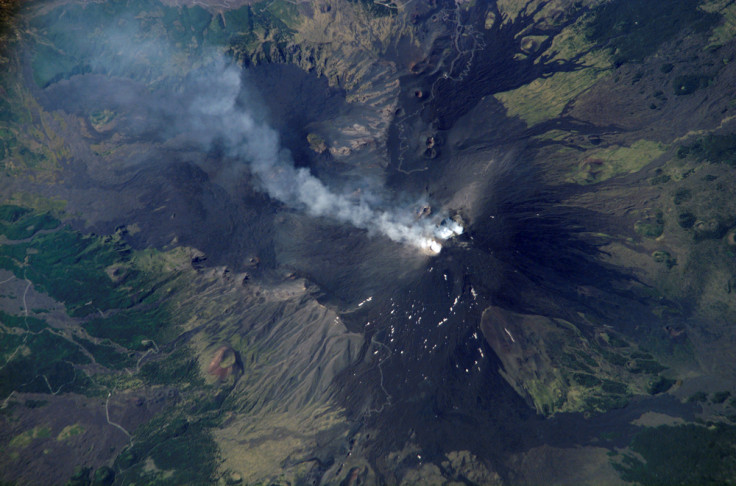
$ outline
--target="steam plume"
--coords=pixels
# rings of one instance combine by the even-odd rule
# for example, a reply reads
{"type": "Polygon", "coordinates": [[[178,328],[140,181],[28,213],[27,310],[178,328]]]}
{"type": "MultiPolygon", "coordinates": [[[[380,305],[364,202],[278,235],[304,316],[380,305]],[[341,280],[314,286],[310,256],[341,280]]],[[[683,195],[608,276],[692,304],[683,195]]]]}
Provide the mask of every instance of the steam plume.
{"type": "MultiPolygon", "coordinates": [[[[273,198],[314,216],[331,218],[433,253],[441,251],[441,241],[461,233],[464,228],[442,214],[420,217],[416,210],[425,205],[418,201],[415,205],[395,204],[377,190],[366,190],[356,196],[332,190],[304,168],[296,168],[289,152],[281,147],[278,133],[265,123],[258,103],[247,105],[241,100],[248,91],[242,84],[242,70],[227,63],[224,56],[207,47],[201,49],[177,47],[148,30],[140,31],[141,22],[131,14],[121,16],[95,33],[93,38],[77,34],[87,32],[76,16],[70,21],[72,26],[64,38],[68,40],[67,51],[78,54],[93,74],[140,79],[147,88],[140,93],[130,89],[106,91],[104,87],[94,85],[84,96],[86,102],[92,103],[94,94],[127,114],[122,123],[131,134],[157,136],[170,147],[180,143],[198,145],[207,151],[214,146],[225,149],[229,156],[242,160],[258,181],[260,187],[273,198]],[[173,94],[170,89],[174,79],[181,81],[173,94]],[[186,74],[193,66],[201,66],[209,62],[207,66],[186,74]]],[[[60,28],[64,21],[53,27],[60,28]]]]}
{"type": "MultiPolygon", "coordinates": [[[[442,247],[441,241],[462,233],[463,229],[461,225],[443,215],[421,218],[409,207],[398,209],[385,209],[386,204],[373,194],[355,196],[333,192],[307,169],[295,167],[289,151],[281,147],[278,133],[264,122],[256,119],[251,109],[238,105],[238,96],[243,87],[241,73],[236,67],[228,66],[221,59],[213,71],[208,72],[202,89],[198,91],[190,106],[190,121],[195,124],[198,135],[205,144],[216,139],[223,142],[230,154],[247,162],[251,171],[257,178],[263,190],[273,198],[313,216],[331,218],[374,233],[380,233],[394,241],[414,246],[430,253],[439,253],[442,247]]],[[[415,208],[423,207],[418,203],[415,208]]]]}

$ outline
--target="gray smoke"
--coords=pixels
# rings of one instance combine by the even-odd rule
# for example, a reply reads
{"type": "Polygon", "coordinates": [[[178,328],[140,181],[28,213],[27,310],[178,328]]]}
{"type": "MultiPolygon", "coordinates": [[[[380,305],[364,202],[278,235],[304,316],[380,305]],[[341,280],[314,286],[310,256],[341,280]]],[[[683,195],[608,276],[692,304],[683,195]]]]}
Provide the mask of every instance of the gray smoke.
{"type": "MultiPolygon", "coordinates": [[[[106,90],[104,86],[94,86],[76,95],[90,105],[101,98],[116,111],[119,107],[125,114],[119,127],[131,135],[158,139],[171,148],[185,148],[192,145],[207,151],[214,147],[225,150],[230,157],[240,160],[256,179],[259,187],[271,197],[312,216],[330,218],[433,253],[441,251],[441,241],[462,232],[462,226],[441,214],[419,217],[417,211],[424,204],[397,204],[366,181],[362,189],[351,193],[333,190],[313,175],[308,169],[296,167],[290,153],[282,148],[277,132],[264,121],[263,108],[256,103],[247,104],[242,101],[250,92],[243,84],[242,70],[228,63],[222,54],[199,44],[183,46],[172,44],[158,29],[143,26],[149,21],[130,13],[114,17],[104,23],[104,28],[89,30],[83,18],[76,15],[69,17],[69,28],[61,37],[65,39],[64,50],[75,55],[96,76],[131,78],[140,84],[140,92],[128,85],[126,89],[106,90]]],[[[53,18],[53,29],[62,30],[65,20],[53,18]]],[[[91,7],[91,23],[99,22],[91,7]]],[[[237,175],[239,168],[235,167],[231,173],[237,175]]]]}
{"type": "Polygon", "coordinates": [[[463,229],[458,223],[442,215],[419,218],[416,210],[422,207],[421,202],[400,208],[390,208],[385,201],[370,192],[351,195],[334,192],[307,169],[296,167],[289,151],[281,147],[278,133],[254,115],[254,110],[239,104],[238,99],[244,87],[241,69],[227,64],[220,58],[195,85],[200,87],[192,99],[188,111],[189,132],[205,146],[217,142],[223,145],[230,156],[242,160],[257,179],[260,186],[269,196],[289,206],[303,211],[312,216],[330,218],[366,230],[370,233],[379,233],[397,242],[408,244],[431,253],[440,253],[441,241],[462,233],[463,229]]]}

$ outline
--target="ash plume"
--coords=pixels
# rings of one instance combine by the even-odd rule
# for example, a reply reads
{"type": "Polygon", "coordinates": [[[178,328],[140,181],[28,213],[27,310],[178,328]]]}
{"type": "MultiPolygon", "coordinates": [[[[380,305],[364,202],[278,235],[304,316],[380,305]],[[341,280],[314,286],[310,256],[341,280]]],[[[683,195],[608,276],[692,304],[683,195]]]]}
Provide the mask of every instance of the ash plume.
{"type": "Polygon", "coordinates": [[[329,218],[366,230],[372,234],[381,234],[397,242],[410,245],[430,253],[439,253],[442,247],[440,242],[463,232],[462,225],[442,214],[420,218],[416,210],[426,205],[420,201],[413,205],[393,207],[381,197],[373,193],[347,194],[333,191],[306,168],[296,167],[289,151],[281,146],[278,133],[265,122],[257,118],[257,110],[237,103],[241,93],[245,88],[241,70],[220,58],[208,72],[193,83],[202,88],[197,90],[188,108],[188,121],[192,133],[205,145],[218,142],[224,146],[230,156],[243,161],[268,195],[288,206],[302,211],[312,216],[329,218]]]}
{"type": "Polygon", "coordinates": [[[109,102],[111,98],[129,114],[128,130],[133,133],[150,135],[166,141],[167,146],[194,146],[207,152],[215,146],[230,158],[241,161],[243,165],[228,169],[235,178],[247,169],[256,179],[258,188],[283,204],[312,216],[328,218],[366,230],[370,234],[381,234],[396,242],[413,246],[431,254],[440,253],[442,241],[462,233],[463,227],[443,213],[425,214],[426,201],[418,200],[412,204],[396,203],[367,181],[361,191],[351,193],[334,190],[312,174],[308,168],[296,167],[290,152],[281,145],[279,134],[265,120],[266,109],[257,100],[257,94],[244,83],[244,71],[229,62],[223,54],[207,49],[189,59],[189,66],[197,65],[188,74],[180,55],[164,42],[138,39],[135,30],[106,32],[105,45],[116,54],[111,58],[98,53],[90,61],[93,72],[113,76],[132,76],[157,85],[156,98],[131,91],[104,93],[109,102]]]}

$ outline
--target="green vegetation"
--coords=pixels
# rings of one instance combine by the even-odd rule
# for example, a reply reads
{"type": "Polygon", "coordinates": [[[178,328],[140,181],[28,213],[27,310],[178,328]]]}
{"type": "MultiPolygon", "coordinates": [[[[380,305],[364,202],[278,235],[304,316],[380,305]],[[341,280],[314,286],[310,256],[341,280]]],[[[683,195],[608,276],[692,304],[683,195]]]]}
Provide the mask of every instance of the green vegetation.
{"type": "Polygon", "coordinates": [[[129,307],[142,297],[130,294],[129,289],[138,287],[142,284],[141,275],[131,269],[115,282],[104,270],[117,262],[130,262],[131,249],[117,237],[99,237],[92,235],[85,236],[66,228],[55,232],[46,234],[35,234],[29,242],[0,246],[0,267],[13,271],[18,278],[28,278],[40,289],[58,300],[63,301],[71,316],[82,316],[105,309],[129,307]]]}
{"type": "Polygon", "coordinates": [[[13,18],[17,12],[21,1],[15,0],[0,0],[0,54],[4,48],[8,33],[13,23],[13,18]]]}
{"type": "Polygon", "coordinates": [[[76,466],[73,474],[64,486],[89,486],[90,482],[89,477],[91,472],[91,468],[82,466],[76,466]]]}
{"type": "Polygon", "coordinates": [[[262,1],[214,15],[200,6],[166,6],[154,0],[115,0],[101,3],[68,3],[51,10],[47,14],[31,17],[31,24],[47,41],[35,44],[32,61],[34,80],[38,86],[43,87],[76,74],[90,72],[98,72],[148,80],[158,80],[173,73],[161,73],[159,67],[170,64],[171,49],[175,49],[178,57],[176,64],[186,71],[192,65],[185,61],[188,56],[201,55],[207,46],[228,46],[237,59],[255,62],[282,58],[300,20],[296,5],[286,0],[262,1]],[[129,62],[130,53],[120,49],[119,36],[127,36],[148,43],[149,48],[136,52],[136,63],[129,62]]]}
{"type": "MultiPolygon", "coordinates": [[[[45,321],[36,317],[13,315],[0,311],[0,321],[14,332],[0,333],[0,344],[3,360],[0,370],[0,397],[6,397],[14,390],[29,392],[91,392],[90,379],[77,365],[90,363],[90,354],[97,363],[110,369],[118,369],[134,366],[137,358],[131,349],[145,350],[148,339],[163,342],[173,335],[168,307],[161,304],[164,285],[169,284],[176,274],[156,271],[157,260],[146,252],[136,255],[122,239],[121,233],[109,236],[83,235],[67,227],[59,228],[60,222],[48,214],[17,206],[0,206],[0,222],[5,234],[24,237],[23,241],[0,245],[0,267],[13,271],[17,278],[30,280],[35,288],[64,303],[71,317],[85,318],[81,325],[92,336],[103,340],[99,343],[83,337],[68,337],[50,328],[45,321]],[[42,224],[28,224],[36,221],[49,222],[42,224]],[[48,233],[40,229],[53,228],[48,233]]],[[[159,383],[195,379],[191,369],[173,364],[165,369],[157,370],[156,378],[146,378],[159,383]]]]}
{"type": "Polygon", "coordinates": [[[299,22],[298,12],[295,5],[284,0],[277,0],[273,2],[262,2],[256,3],[249,7],[244,7],[239,10],[235,19],[229,19],[225,15],[225,28],[230,30],[229,44],[235,58],[249,63],[270,62],[279,62],[285,59],[287,49],[299,22]]]}
{"type": "MultiPolygon", "coordinates": [[[[10,70],[0,76],[0,90],[3,94],[3,98],[0,102],[0,163],[4,169],[4,174],[11,177],[21,175],[28,179],[54,181],[61,162],[69,157],[70,152],[62,137],[52,129],[52,125],[48,123],[54,116],[46,112],[32,99],[20,80],[14,64],[9,64],[10,70]]],[[[6,198],[4,203],[8,203],[11,198],[6,198]]]]}
{"type": "Polygon", "coordinates": [[[604,332],[596,332],[586,326],[578,327],[567,321],[536,316],[525,316],[525,320],[512,332],[518,342],[526,342],[528,334],[533,336],[534,347],[538,362],[548,363],[548,369],[538,364],[530,367],[518,366],[517,356],[503,357],[505,369],[509,380],[516,389],[527,395],[538,412],[545,415],[552,415],[559,412],[601,412],[625,406],[634,395],[661,393],[668,390],[674,382],[667,381],[659,375],[667,368],[654,359],[652,355],[639,351],[624,335],[609,328],[604,332]]]}
{"type": "Polygon", "coordinates": [[[119,369],[134,366],[136,361],[132,354],[124,354],[120,352],[110,343],[97,344],[84,338],[77,337],[76,339],[94,358],[97,363],[111,369],[119,369]]]}
{"type": "Polygon", "coordinates": [[[293,31],[300,21],[298,10],[295,4],[284,0],[276,0],[272,1],[264,1],[253,4],[253,12],[257,19],[265,25],[285,31],[293,31]]]}
{"type": "MultiPolygon", "coordinates": [[[[247,33],[251,33],[254,28],[253,19],[250,6],[246,6],[233,10],[228,10],[212,18],[206,30],[206,36],[207,42],[213,45],[227,45],[233,42],[237,37],[240,32],[247,33]]],[[[255,37],[249,37],[250,40],[255,41],[255,37]]]]}
{"type": "MultiPolygon", "coordinates": [[[[37,317],[16,315],[0,311],[0,320],[8,332],[0,332],[0,400],[15,392],[96,394],[101,388],[79,367],[94,362],[111,370],[135,367],[138,357],[131,349],[151,349],[151,339],[163,344],[173,335],[169,310],[161,301],[172,289],[172,283],[178,274],[169,270],[171,261],[152,251],[135,252],[123,241],[121,232],[110,236],[84,235],[62,225],[48,213],[17,206],[0,206],[0,218],[3,234],[22,239],[0,245],[0,266],[14,272],[17,277],[30,280],[36,289],[64,302],[69,314],[80,319],[81,328],[100,341],[59,332],[37,317]]],[[[118,457],[115,470],[101,467],[93,475],[91,469],[80,466],[66,484],[109,485],[116,481],[167,484],[208,484],[213,479],[217,449],[208,429],[212,424],[205,419],[214,410],[219,410],[227,393],[221,391],[211,395],[200,395],[186,407],[188,417],[170,409],[137,430],[133,446],[118,457]]],[[[155,353],[148,357],[135,379],[154,386],[165,385],[182,388],[205,387],[197,360],[184,345],[167,355],[155,353]]],[[[52,436],[49,429],[27,431],[13,439],[10,444],[16,449],[30,445],[35,438],[52,436]]],[[[65,443],[87,433],[84,425],[76,423],[64,428],[55,435],[56,442],[65,443]]],[[[114,374],[95,376],[99,383],[117,382],[114,374]]],[[[44,401],[25,401],[28,408],[44,406],[44,401]]]]}
{"type": "Polygon", "coordinates": [[[127,348],[141,350],[145,348],[143,341],[150,339],[158,341],[164,340],[168,330],[169,314],[166,305],[158,305],[124,310],[113,314],[109,317],[94,318],[82,325],[91,336],[108,339],[127,348]]]}
{"type": "Polygon", "coordinates": [[[592,396],[587,402],[588,410],[595,411],[606,411],[625,407],[629,402],[630,397],[626,396],[606,395],[592,396]]]}
{"type": "MultiPolygon", "coordinates": [[[[4,234],[29,240],[0,246],[0,267],[12,271],[17,277],[30,279],[38,289],[65,303],[70,316],[83,316],[111,309],[126,309],[139,304],[152,303],[153,295],[157,287],[150,281],[148,276],[134,268],[132,249],[124,242],[119,234],[109,236],[83,235],[67,227],[48,233],[40,233],[42,229],[56,229],[61,223],[47,213],[39,214],[12,206],[3,206],[0,210],[1,225],[4,234]]],[[[143,334],[161,335],[155,332],[150,333],[151,323],[144,326],[141,320],[161,318],[163,310],[159,308],[144,312],[139,310],[124,316],[144,327],[143,334]]],[[[111,319],[111,336],[99,332],[92,335],[101,337],[119,336],[113,329],[121,317],[114,315],[111,319]]],[[[100,325],[97,319],[88,324],[94,330],[100,325]]]]}
{"type": "Polygon", "coordinates": [[[613,462],[613,466],[620,472],[622,479],[640,484],[652,484],[683,485],[730,484],[736,475],[736,426],[718,424],[708,427],[691,424],[675,426],[662,426],[654,428],[646,428],[637,434],[630,445],[631,450],[639,456],[626,452],[619,462],[613,462]]]}
{"type": "Polygon", "coordinates": [[[652,359],[646,360],[638,359],[635,361],[636,369],[643,372],[651,374],[656,374],[667,369],[656,361],[652,359]]]}
{"type": "Polygon", "coordinates": [[[683,158],[691,156],[699,160],[706,160],[713,163],[722,164],[726,164],[732,167],[736,167],[736,134],[716,135],[710,134],[706,136],[699,138],[691,144],[680,146],[677,153],[678,157],[683,158]]]}
{"type": "MultiPolygon", "coordinates": [[[[0,160],[10,157],[17,147],[17,140],[13,133],[6,129],[0,128],[0,160]]],[[[0,123],[12,122],[12,111],[10,105],[7,100],[0,99],[0,123]]]]}
{"type": "Polygon", "coordinates": [[[179,385],[184,384],[199,385],[203,385],[204,381],[199,374],[199,368],[197,359],[192,357],[190,351],[184,348],[180,348],[163,358],[145,363],[141,368],[139,376],[148,383],[154,385],[179,385]]]}
{"type": "Polygon", "coordinates": [[[646,0],[615,0],[603,4],[593,10],[593,19],[589,24],[587,36],[599,47],[608,49],[612,52],[615,65],[633,62],[640,62],[656,51],[661,44],[672,39],[684,28],[688,27],[697,32],[705,32],[717,23],[720,15],[705,12],[699,9],[699,0],[671,0],[664,2],[653,2],[646,0]]]}
{"type": "Polygon", "coordinates": [[[23,216],[29,213],[31,210],[27,208],[23,208],[18,206],[12,205],[4,205],[0,207],[0,222],[14,223],[23,216]]]}
{"type": "Polygon", "coordinates": [[[12,205],[4,205],[0,207],[0,235],[4,235],[10,240],[19,240],[29,238],[38,231],[54,229],[60,225],[60,221],[48,213],[35,213],[27,209],[12,205]]]}
{"type": "Polygon", "coordinates": [[[208,28],[212,21],[212,15],[200,6],[184,7],[165,6],[153,0],[118,0],[99,3],[70,3],[51,10],[47,14],[31,17],[31,27],[42,31],[48,42],[36,44],[32,61],[34,79],[39,86],[43,87],[76,74],[94,71],[143,78],[156,77],[154,67],[163,65],[163,60],[170,54],[164,46],[175,47],[186,53],[200,52],[207,39],[208,28]],[[127,57],[130,53],[121,51],[118,40],[121,35],[144,41],[156,40],[161,41],[160,48],[143,50],[136,52],[137,59],[147,65],[133,67],[127,57]]]}
{"type": "Polygon", "coordinates": [[[184,416],[167,410],[139,428],[134,437],[133,445],[122,452],[115,461],[116,477],[123,484],[139,483],[144,484],[212,484],[217,456],[217,447],[208,430],[210,423],[202,420],[189,421],[184,416]],[[146,462],[150,458],[155,468],[147,467],[146,462]]]}
{"type": "MultiPolygon", "coordinates": [[[[671,176],[667,174],[662,174],[660,173],[654,177],[650,179],[650,184],[653,185],[657,185],[666,183],[670,181],[671,180],[671,176]]],[[[662,169],[658,169],[659,172],[662,169]]]]}
{"type": "Polygon", "coordinates": [[[625,366],[628,361],[627,361],[626,357],[622,355],[615,352],[612,352],[602,348],[599,350],[600,354],[606,361],[615,366],[625,366]]]}
{"type": "Polygon", "coordinates": [[[60,432],[57,437],[57,441],[63,441],[75,436],[83,434],[85,432],[85,428],[79,424],[75,424],[64,427],[60,432]]]}
{"type": "MultiPolygon", "coordinates": [[[[577,356],[572,353],[567,352],[560,355],[560,363],[566,367],[576,371],[582,371],[586,373],[592,373],[591,368],[579,360],[582,358],[577,356]]],[[[589,364],[592,366],[596,365],[595,361],[589,364]]]]}
{"type": "Polygon", "coordinates": [[[664,228],[664,220],[662,211],[657,211],[653,217],[648,217],[635,223],[634,228],[637,233],[647,238],[656,238],[662,235],[664,228]]]}
{"type": "MultiPolygon", "coordinates": [[[[529,127],[560,116],[573,99],[590,88],[610,72],[611,63],[607,53],[593,49],[593,45],[589,42],[579,25],[575,24],[565,28],[554,36],[552,44],[540,59],[546,59],[542,64],[548,64],[571,62],[577,64],[578,68],[571,70],[556,70],[548,75],[540,76],[528,83],[508,91],[494,93],[494,97],[504,104],[508,116],[521,118],[529,127]]],[[[521,50],[518,54],[527,57],[521,50]]]]}
{"type": "Polygon", "coordinates": [[[594,376],[589,374],[583,373],[577,373],[573,375],[574,380],[579,384],[585,387],[592,387],[601,385],[602,381],[594,376]]]}
{"type": "Polygon", "coordinates": [[[22,316],[10,315],[0,310],[0,323],[9,327],[14,327],[23,330],[27,330],[31,332],[39,332],[47,327],[47,323],[41,319],[29,316],[22,316]]]}
{"type": "Polygon", "coordinates": [[[92,486],[109,486],[113,484],[115,479],[115,473],[113,469],[107,466],[103,466],[96,470],[93,476],[92,481],[92,486]]]}
{"type": "Polygon", "coordinates": [[[625,384],[609,380],[604,380],[602,386],[602,390],[607,393],[617,394],[622,395],[626,394],[628,392],[628,388],[625,384]]]}
{"type": "Polygon", "coordinates": [[[384,1],[386,2],[381,2],[377,0],[347,0],[352,3],[359,4],[368,12],[372,15],[378,17],[383,17],[390,16],[395,14],[397,10],[386,5],[393,3],[389,0],[384,1]]]}
{"type": "Polygon", "coordinates": [[[0,398],[6,398],[14,389],[25,392],[46,393],[60,391],[67,392],[74,391],[86,394],[90,382],[87,376],[75,367],[76,364],[88,364],[90,360],[80,347],[64,337],[51,333],[48,329],[37,334],[11,335],[0,333],[0,347],[3,351],[3,360],[5,364],[0,370],[0,398]],[[20,352],[13,354],[21,346],[20,352]],[[8,360],[12,354],[12,359],[8,360]]]}
{"type": "Polygon", "coordinates": [[[639,140],[628,146],[615,146],[585,151],[586,158],[574,169],[571,179],[578,184],[593,184],[601,182],[616,176],[637,172],[657,158],[664,154],[666,148],[660,143],[648,140],[639,140]]]}
{"type": "MultiPolygon", "coordinates": [[[[212,16],[208,11],[198,5],[188,7],[166,7],[161,9],[163,14],[159,21],[167,29],[166,36],[170,43],[180,49],[185,48],[196,49],[204,43],[207,29],[211,22],[212,16]]],[[[146,23],[142,22],[143,27],[152,20],[149,16],[146,23]]]]}
{"type": "Polygon", "coordinates": [[[51,431],[49,427],[45,426],[37,426],[32,429],[25,431],[11,439],[8,445],[12,448],[23,448],[29,446],[35,438],[47,438],[51,436],[51,431]]]}
{"type": "Polygon", "coordinates": [[[513,90],[495,93],[494,97],[501,101],[507,109],[509,116],[517,116],[531,126],[559,116],[570,101],[593,85],[607,73],[607,66],[600,59],[592,58],[589,64],[598,64],[603,66],[594,66],[570,72],[561,71],[547,77],[540,77],[527,84],[513,90]]]}
{"type": "MultiPolygon", "coordinates": [[[[137,429],[130,447],[119,455],[113,468],[79,468],[69,484],[211,484],[218,459],[208,420],[227,395],[205,387],[197,357],[183,344],[169,342],[178,320],[209,329],[210,312],[235,312],[210,294],[200,308],[208,310],[187,315],[163,298],[165,289],[176,277],[148,270],[120,234],[108,236],[85,235],[61,225],[57,214],[8,205],[0,207],[0,233],[8,243],[0,246],[0,266],[32,281],[35,289],[63,302],[79,327],[56,334],[41,318],[0,313],[0,321],[14,332],[1,334],[0,397],[12,391],[81,391],[95,387],[80,369],[92,356],[99,365],[112,369],[133,368],[151,339],[161,345],[161,353],[148,352],[138,373],[99,375],[99,384],[121,383],[125,386],[184,390],[177,402],[137,429]],[[79,338],[82,328],[92,339],[79,338]]],[[[206,44],[229,45],[237,57],[251,61],[274,60],[288,54],[297,20],[296,8],[289,0],[264,1],[214,14],[200,7],[169,7],[150,0],[113,0],[109,2],[63,3],[30,20],[29,36],[38,41],[27,50],[36,84],[42,87],[77,73],[97,70],[153,79],[165,52],[142,52],[146,66],[131,72],[124,60],[131,52],[117,52],[106,34],[122,31],[143,40],[162,40],[186,53],[201,52],[206,44]],[[89,58],[104,59],[106,67],[89,64],[89,58]],[[81,41],[65,31],[82,32],[81,41]]],[[[635,394],[667,392],[675,381],[660,375],[665,369],[651,354],[637,352],[634,338],[629,344],[621,334],[602,334],[600,325],[577,326],[549,320],[549,328],[526,336],[541,358],[539,368],[530,370],[532,358],[518,374],[541,411],[601,411],[622,406],[635,394]]],[[[673,39],[681,28],[706,29],[716,16],[697,10],[695,1],[677,0],[667,3],[612,0],[595,9],[589,37],[599,46],[610,50],[617,63],[641,61],[661,43],[673,39]]],[[[616,138],[611,130],[590,149],[585,133],[570,138],[570,146],[580,139],[584,153],[566,175],[582,185],[637,171],[665,153],[666,148],[655,141],[616,138]]],[[[530,125],[560,115],[571,100],[609,72],[603,63],[589,69],[587,59],[579,71],[555,74],[502,100],[530,125]]],[[[0,160],[19,153],[34,163],[43,163],[45,155],[21,136],[22,130],[0,129],[0,160]]],[[[712,144],[707,136],[683,154],[731,164],[736,145],[727,141],[712,144]]],[[[638,436],[631,449],[642,455],[624,458],[623,473],[646,479],[640,469],[656,469],[658,452],[637,452],[651,445],[638,436]]],[[[667,225],[673,225],[674,213],[681,228],[694,228],[697,218],[686,210],[697,189],[681,189],[674,194],[674,203],[682,208],[668,208],[667,225]]],[[[664,215],[655,209],[647,216],[640,214],[634,230],[645,238],[656,238],[664,234],[664,215]]],[[[687,75],[672,79],[675,94],[684,96],[708,84],[707,76],[687,75]]],[[[115,113],[103,109],[88,114],[93,127],[103,128],[115,119],[115,113]]],[[[54,436],[60,441],[77,442],[86,431],[75,423],[54,436]]],[[[674,256],[662,249],[650,254],[661,270],[677,265],[674,256]]],[[[393,10],[372,0],[353,0],[375,15],[391,15],[393,10]]],[[[669,239],[646,251],[665,247],[687,263],[687,253],[669,239]]],[[[306,138],[314,150],[323,152],[326,141],[312,133],[306,138]]],[[[660,202],[672,204],[670,187],[651,190],[661,195],[660,202]]],[[[664,335],[660,325],[643,317],[640,325],[664,335]]],[[[205,285],[205,272],[199,273],[190,295],[205,285]]],[[[581,298],[593,305],[597,297],[581,287],[581,298]]],[[[2,113],[9,101],[0,99],[0,121],[15,115],[2,113]]],[[[672,176],[660,173],[651,183],[667,183],[672,176]]],[[[730,395],[712,395],[712,403],[724,403],[730,395]]],[[[211,339],[224,335],[227,318],[211,339]]],[[[181,69],[192,69],[182,53],[181,69]]],[[[15,443],[29,442],[35,435],[29,434],[15,443]]],[[[671,64],[661,67],[666,75],[675,67],[671,64]]],[[[437,52],[431,56],[446,59],[445,53],[437,52]]],[[[659,340],[686,339],[671,335],[659,340]]],[[[692,209],[703,217],[701,205],[692,209]]],[[[607,52],[591,51],[606,59],[607,52]]]]}
{"type": "Polygon", "coordinates": [[[34,56],[31,64],[33,71],[34,80],[39,87],[45,87],[64,78],[70,77],[75,74],[81,74],[84,72],[89,71],[89,67],[80,64],[73,58],[48,45],[40,45],[36,47],[34,56]]]}

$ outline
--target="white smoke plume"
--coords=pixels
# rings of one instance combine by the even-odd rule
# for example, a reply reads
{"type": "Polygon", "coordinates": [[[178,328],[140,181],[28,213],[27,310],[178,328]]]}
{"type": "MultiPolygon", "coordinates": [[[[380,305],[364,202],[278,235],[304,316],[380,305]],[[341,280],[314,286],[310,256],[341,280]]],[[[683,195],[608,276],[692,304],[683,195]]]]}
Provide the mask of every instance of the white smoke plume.
{"type": "Polygon", "coordinates": [[[388,210],[375,194],[350,195],[333,192],[306,168],[296,168],[290,152],[281,147],[278,133],[264,122],[257,119],[252,109],[239,105],[238,98],[243,88],[242,73],[239,69],[220,60],[197,84],[202,88],[197,90],[189,108],[190,132],[199,137],[202,143],[209,144],[216,139],[224,144],[230,155],[243,160],[269,196],[291,207],[302,210],[311,216],[331,218],[374,233],[379,233],[397,242],[414,246],[428,253],[437,254],[442,250],[441,241],[463,233],[462,225],[442,214],[420,218],[417,211],[422,205],[388,210]]]}
{"type": "Polygon", "coordinates": [[[197,145],[203,149],[224,148],[229,156],[243,161],[258,181],[261,188],[273,198],[313,216],[331,218],[374,233],[379,233],[397,242],[412,245],[429,253],[440,253],[442,241],[463,232],[463,226],[441,214],[426,215],[421,201],[413,205],[395,204],[377,190],[366,187],[363,191],[352,194],[332,190],[305,168],[297,168],[289,152],[282,148],[277,132],[264,121],[263,110],[256,102],[249,107],[242,101],[249,92],[243,84],[243,73],[241,69],[228,63],[224,55],[206,46],[200,50],[173,45],[154,31],[140,30],[142,23],[131,14],[118,17],[103,29],[96,30],[93,43],[86,35],[86,29],[79,29],[77,16],[70,20],[70,30],[65,37],[69,52],[76,52],[92,70],[90,74],[127,78],[140,82],[140,93],[131,88],[106,91],[106,87],[94,84],[84,96],[84,103],[106,102],[116,111],[121,108],[125,114],[121,126],[134,136],[150,136],[166,142],[167,147],[175,148],[177,143],[197,145]],[[172,85],[178,88],[172,92],[172,85]]]}

